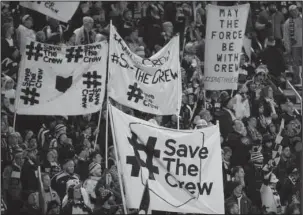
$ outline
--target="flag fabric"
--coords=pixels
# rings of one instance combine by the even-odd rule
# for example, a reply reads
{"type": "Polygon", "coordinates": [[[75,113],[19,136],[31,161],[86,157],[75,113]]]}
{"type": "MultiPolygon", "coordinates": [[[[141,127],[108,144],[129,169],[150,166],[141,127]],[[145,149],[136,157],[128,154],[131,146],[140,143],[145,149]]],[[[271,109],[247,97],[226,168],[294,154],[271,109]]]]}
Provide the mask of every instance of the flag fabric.
{"type": "Polygon", "coordinates": [[[78,7],[80,2],[78,1],[24,1],[20,2],[21,7],[22,6],[36,11],[41,13],[45,15],[66,23],[71,19],[78,7]]]}
{"type": "Polygon", "coordinates": [[[146,180],[146,182],[144,190],[142,197],[142,198],[139,208],[139,213],[141,212],[142,215],[142,212],[141,211],[144,211],[146,215],[147,214],[150,214],[148,213],[149,211],[150,198],[149,191],[148,180],[146,180]]]}
{"type": "Polygon", "coordinates": [[[18,114],[29,115],[80,115],[87,114],[99,111],[102,107],[105,91],[107,64],[108,45],[107,41],[87,45],[73,46],[57,46],[30,41],[28,41],[25,54],[22,57],[20,65],[20,76],[16,94],[16,106],[18,114]]]}
{"type": "Polygon", "coordinates": [[[111,26],[110,31],[109,72],[109,79],[108,92],[110,97],[121,104],[143,112],[159,115],[169,115],[178,114],[180,109],[182,93],[179,56],[179,36],[173,37],[167,45],[163,47],[160,51],[151,57],[146,59],[142,58],[131,51],[123,39],[122,39],[113,26],[111,26]]]}
{"type": "Polygon", "coordinates": [[[121,165],[122,176],[125,185],[126,201],[127,208],[140,208],[146,208],[145,204],[141,204],[142,194],[147,187],[146,181],[148,181],[150,199],[149,210],[153,210],[185,213],[224,214],[224,202],[221,151],[220,144],[220,134],[218,126],[212,126],[207,128],[194,130],[174,130],[158,126],[146,121],[128,115],[109,104],[110,115],[113,137],[118,150],[118,155],[121,165]]]}
{"type": "Polygon", "coordinates": [[[205,43],[205,54],[204,71],[205,75],[204,80],[204,85],[206,90],[237,90],[238,85],[238,81],[240,57],[245,37],[245,30],[250,6],[249,4],[245,4],[227,7],[228,6],[218,6],[209,4],[206,8],[207,12],[207,17],[205,43]]]}

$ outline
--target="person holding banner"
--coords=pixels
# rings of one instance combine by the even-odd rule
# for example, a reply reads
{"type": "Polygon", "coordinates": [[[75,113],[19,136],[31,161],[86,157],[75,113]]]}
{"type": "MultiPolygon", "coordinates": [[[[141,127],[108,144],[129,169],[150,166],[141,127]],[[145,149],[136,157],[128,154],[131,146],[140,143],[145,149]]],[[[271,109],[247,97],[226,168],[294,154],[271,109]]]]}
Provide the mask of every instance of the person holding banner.
{"type": "Polygon", "coordinates": [[[29,15],[27,14],[22,17],[22,24],[20,24],[16,31],[17,37],[17,41],[18,47],[20,51],[21,55],[23,55],[25,51],[26,44],[28,39],[35,41],[36,39],[36,35],[34,31],[35,30],[32,30],[34,24],[33,22],[33,18],[29,15]]]}

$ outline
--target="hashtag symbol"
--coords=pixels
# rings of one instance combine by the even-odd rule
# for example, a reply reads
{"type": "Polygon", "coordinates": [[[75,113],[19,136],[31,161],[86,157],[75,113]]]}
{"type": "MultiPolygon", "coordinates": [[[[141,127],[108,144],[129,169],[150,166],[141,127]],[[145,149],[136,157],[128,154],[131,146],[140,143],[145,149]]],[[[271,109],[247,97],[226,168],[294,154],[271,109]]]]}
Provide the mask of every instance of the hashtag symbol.
{"type": "Polygon", "coordinates": [[[65,55],[67,59],[67,62],[71,62],[73,58],[74,60],[74,62],[78,62],[78,60],[84,56],[82,54],[83,50],[81,46],[79,46],[76,50],[75,47],[72,47],[68,49],[66,49],[67,54],[65,55]],[[75,55],[74,53],[75,51],[75,55]]]}
{"type": "Polygon", "coordinates": [[[112,59],[111,59],[113,63],[119,64],[117,63],[119,63],[118,59],[119,61],[119,56],[118,55],[114,53],[115,54],[110,55],[112,56],[112,59]]]}
{"type": "Polygon", "coordinates": [[[40,43],[38,43],[35,47],[35,43],[33,42],[32,42],[28,45],[26,45],[26,50],[27,48],[26,55],[29,57],[26,59],[31,60],[32,58],[32,56],[34,56],[34,60],[37,61],[38,61],[39,57],[41,57],[44,55],[41,52],[43,49],[40,43]],[[35,53],[34,51],[35,49],[35,53]]]}
{"type": "Polygon", "coordinates": [[[137,142],[138,138],[136,134],[132,132],[132,137],[127,139],[132,146],[134,151],[135,156],[127,156],[126,159],[127,164],[131,164],[132,165],[131,176],[135,177],[139,177],[140,168],[143,167],[147,168],[149,172],[149,179],[151,180],[155,180],[154,174],[159,174],[159,171],[158,167],[153,165],[153,157],[159,158],[160,156],[160,150],[155,150],[155,147],[157,139],[156,137],[149,137],[146,146],[137,142]],[[139,152],[139,151],[143,151],[145,152],[147,157],[145,163],[141,158],[139,152]]]}
{"type": "Polygon", "coordinates": [[[97,71],[92,71],[94,72],[87,72],[87,74],[83,74],[83,78],[87,78],[85,79],[87,80],[83,81],[83,85],[84,83],[88,89],[92,87],[90,86],[93,85],[93,88],[98,88],[96,87],[101,86],[101,82],[98,81],[98,79],[101,79],[101,75],[97,75],[97,71]],[[90,80],[93,79],[93,81],[90,80]]]}
{"type": "Polygon", "coordinates": [[[137,83],[134,83],[134,85],[129,85],[129,87],[127,87],[131,90],[128,92],[127,93],[129,102],[131,99],[132,101],[133,96],[135,98],[135,102],[138,103],[139,100],[142,99],[143,99],[142,92],[142,90],[141,89],[136,86],[138,86],[137,83]]]}
{"type": "Polygon", "coordinates": [[[25,88],[27,89],[21,89],[21,93],[22,92],[25,94],[21,96],[20,95],[20,99],[22,99],[23,100],[25,105],[28,105],[30,102],[30,105],[39,104],[39,100],[36,99],[36,97],[40,97],[40,96],[39,92],[38,94],[36,88],[33,88],[31,91],[29,87],[25,88]]]}

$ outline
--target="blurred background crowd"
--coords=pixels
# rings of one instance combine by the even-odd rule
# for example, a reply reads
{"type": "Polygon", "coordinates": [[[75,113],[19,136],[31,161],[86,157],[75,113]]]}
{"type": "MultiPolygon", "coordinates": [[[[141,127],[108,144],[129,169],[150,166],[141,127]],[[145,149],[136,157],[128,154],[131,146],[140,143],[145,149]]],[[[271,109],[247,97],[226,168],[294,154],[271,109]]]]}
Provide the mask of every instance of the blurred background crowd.
{"type": "MultiPolygon", "coordinates": [[[[176,129],[178,119],[180,124],[180,129],[199,129],[220,122],[225,203],[226,214],[300,214],[301,195],[300,190],[300,153],[302,149],[301,110],[296,103],[301,103],[300,97],[287,94],[290,85],[297,91],[302,90],[302,2],[250,2],[250,9],[245,35],[251,42],[251,50],[243,49],[241,57],[238,89],[234,91],[205,91],[203,87],[206,21],[206,4],[229,6],[248,2],[126,2],[82,2],[69,23],[62,23],[37,12],[19,6],[19,2],[1,2],[1,61],[2,65],[1,80],[1,169],[2,214],[41,214],[41,210],[46,214],[118,214],[122,212],[122,201],[115,155],[112,145],[111,131],[109,127],[108,168],[105,164],[106,103],[101,114],[101,124],[98,128],[99,113],[80,116],[31,116],[17,115],[14,126],[15,94],[19,64],[25,48],[26,37],[39,42],[63,46],[87,44],[109,39],[109,24],[110,20],[133,52],[142,57],[148,58],[158,51],[176,34],[180,35],[180,57],[182,77],[182,105],[179,117],[175,116],[155,116],[130,109],[111,101],[126,113],[165,127],[176,129]],[[38,166],[41,167],[44,196],[41,201],[37,174],[38,166]]],[[[130,213],[138,213],[136,209],[130,213]]]]}

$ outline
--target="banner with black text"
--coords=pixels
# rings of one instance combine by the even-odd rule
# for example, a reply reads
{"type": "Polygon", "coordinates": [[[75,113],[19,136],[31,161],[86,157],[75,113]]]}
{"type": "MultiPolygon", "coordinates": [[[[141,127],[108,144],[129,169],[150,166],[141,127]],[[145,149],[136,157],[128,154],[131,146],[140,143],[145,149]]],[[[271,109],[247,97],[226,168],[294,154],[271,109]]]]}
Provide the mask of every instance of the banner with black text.
{"type": "Polygon", "coordinates": [[[126,106],[148,113],[159,115],[167,115],[178,114],[181,104],[181,97],[182,95],[179,57],[179,36],[173,37],[167,45],[163,47],[160,51],[151,57],[146,59],[142,58],[131,51],[125,42],[116,31],[112,25],[110,31],[109,72],[109,85],[108,89],[109,93],[109,97],[126,106]]]}
{"type": "Polygon", "coordinates": [[[150,199],[149,209],[153,210],[186,213],[213,214],[224,214],[224,201],[220,139],[219,126],[213,126],[199,130],[175,130],[157,126],[148,122],[128,115],[110,105],[110,114],[113,137],[118,150],[118,156],[120,161],[126,194],[127,207],[139,209],[146,182],[148,180],[150,199]]]}
{"type": "Polygon", "coordinates": [[[71,19],[78,7],[80,2],[78,1],[24,1],[20,2],[21,7],[22,6],[36,11],[41,13],[45,15],[66,23],[71,19]]]}
{"type": "Polygon", "coordinates": [[[25,52],[20,64],[20,75],[16,95],[16,106],[18,114],[31,115],[81,115],[96,112],[101,109],[105,92],[107,63],[108,45],[107,41],[87,45],[75,46],[57,46],[28,41],[25,52]]]}
{"type": "Polygon", "coordinates": [[[243,45],[246,25],[250,5],[246,4],[228,7],[226,6],[218,6],[209,4],[207,7],[207,16],[205,44],[205,58],[204,67],[205,71],[204,84],[206,90],[236,90],[238,85],[238,81],[240,57],[243,45]]]}

